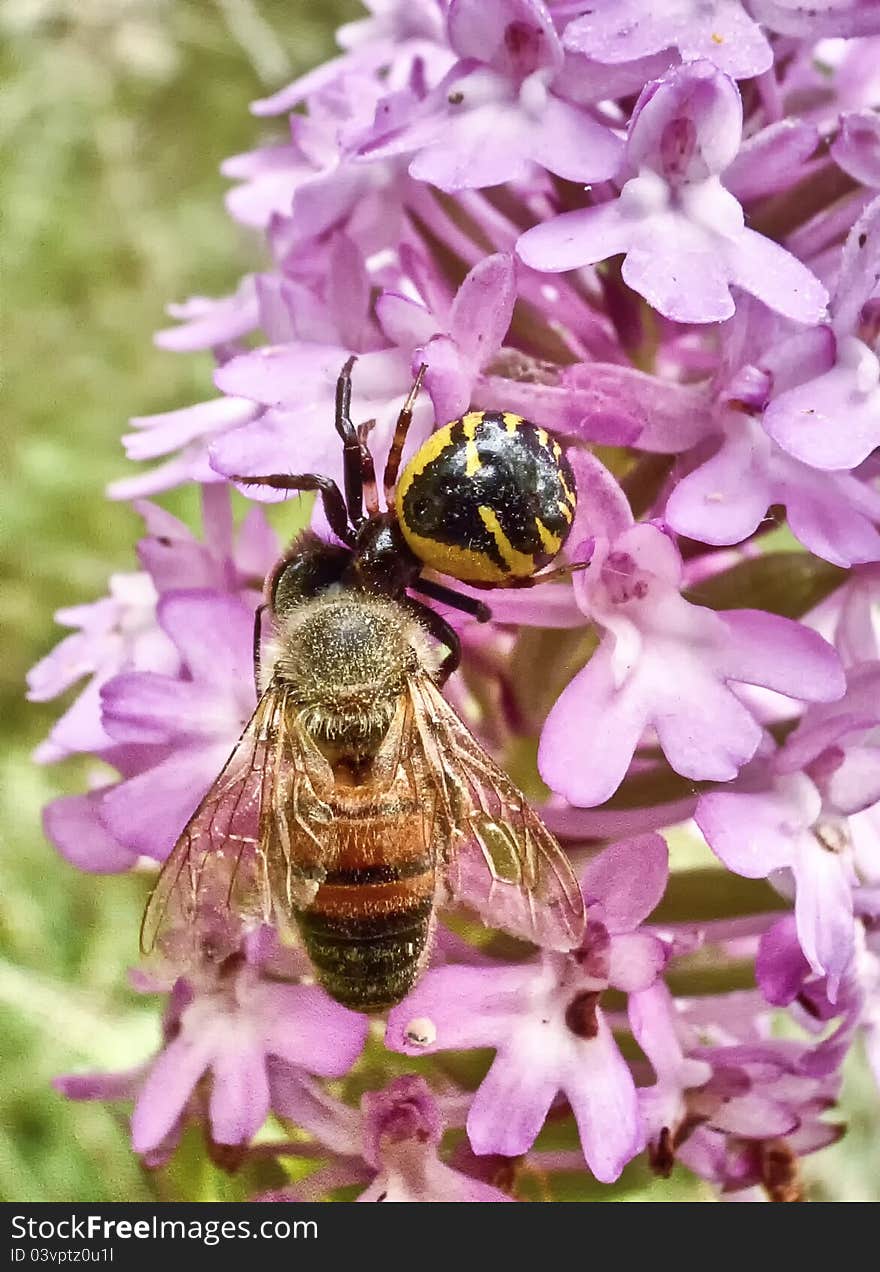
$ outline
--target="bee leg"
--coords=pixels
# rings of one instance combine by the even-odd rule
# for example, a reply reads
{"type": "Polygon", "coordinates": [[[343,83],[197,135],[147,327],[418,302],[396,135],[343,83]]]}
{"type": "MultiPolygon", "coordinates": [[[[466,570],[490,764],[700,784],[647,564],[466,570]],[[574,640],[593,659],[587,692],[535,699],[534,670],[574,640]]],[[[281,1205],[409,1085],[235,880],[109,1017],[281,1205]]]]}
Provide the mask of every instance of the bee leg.
{"type": "Polygon", "coordinates": [[[364,479],[366,474],[369,485],[369,470],[373,469],[372,459],[365,444],[359,436],[350,418],[351,394],[351,374],[356,358],[352,355],[345,364],[338,378],[336,388],[335,421],[336,430],[343,443],[343,475],[348,518],[355,529],[364,523],[364,479]]]}
{"type": "Polygon", "coordinates": [[[259,687],[259,649],[263,641],[263,611],[269,608],[265,601],[258,605],[253,617],[253,686],[257,692],[257,698],[262,693],[259,687]]]}
{"type": "Polygon", "coordinates": [[[466,596],[432,580],[420,578],[409,585],[413,590],[474,617],[480,622],[485,622],[491,620],[491,610],[486,604],[472,597],[466,596]]]}
{"type": "Polygon", "coordinates": [[[427,368],[426,364],[421,364],[415,380],[398,417],[384,473],[383,483],[387,507],[393,506],[394,488],[397,480],[403,449],[411,422],[414,408],[427,368]]]}
{"type": "Polygon", "coordinates": [[[332,479],[314,474],[286,475],[282,473],[256,476],[233,475],[228,479],[240,485],[262,485],[273,489],[306,492],[319,492],[327,520],[333,533],[347,546],[354,546],[355,537],[349,522],[345,502],[339,488],[332,479]]]}

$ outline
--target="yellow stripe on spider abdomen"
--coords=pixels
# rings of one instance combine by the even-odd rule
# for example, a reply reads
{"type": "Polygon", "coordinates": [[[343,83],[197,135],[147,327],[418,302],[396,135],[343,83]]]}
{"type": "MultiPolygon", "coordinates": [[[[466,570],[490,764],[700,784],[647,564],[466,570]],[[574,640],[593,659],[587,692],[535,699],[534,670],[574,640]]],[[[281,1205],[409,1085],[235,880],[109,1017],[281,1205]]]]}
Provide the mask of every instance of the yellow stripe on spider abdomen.
{"type": "Polygon", "coordinates": [[[403,471],[394,499],[401,531],[412,552],[428,566],[465,582],[497,587],[529,577],[553,560],[563,545],[574,515],[574,477],[560,445],[543,429],[510,412],[472,411],[431,435],[403,471]]]}

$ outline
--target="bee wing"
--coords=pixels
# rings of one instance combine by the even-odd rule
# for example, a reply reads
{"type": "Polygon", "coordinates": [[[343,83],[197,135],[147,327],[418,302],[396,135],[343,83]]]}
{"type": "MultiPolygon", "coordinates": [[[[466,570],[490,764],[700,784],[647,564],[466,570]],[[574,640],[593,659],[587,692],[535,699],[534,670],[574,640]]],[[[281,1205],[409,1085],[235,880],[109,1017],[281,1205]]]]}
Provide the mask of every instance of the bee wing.
{"type": "Polygon", "coordinates": [[[288,797],[297,777],[290,772],[290,740],[284,691],[272,686],[264,693],[225,766],[187,824],[166,861],[146,907],[141,929],[141,949],[145,955],[157,950],[177,969],[186,970],[218,963],[238,951],[248,928],[271,919],[273,907],[273,876],[278,874],[269,857],[285,856],[276,833],[267,834],[265,826],[278,824],[277,809],[288,797]]]}
{"type": "Polygon", "coordinates": [[[585,919],[583,898],[567,858],[549,831],[528,805],[522,792],[488,755],[440,693],[430,676],[420,675],[409,681],[415,717],[429,779],[435,787],[439,828],[443,832],[444,846],[439,850],[446,860],[446,887],[451,896],[477,911],[490,925],[549,948],[567,950],[577,945],[583,934],[585,919]]]}

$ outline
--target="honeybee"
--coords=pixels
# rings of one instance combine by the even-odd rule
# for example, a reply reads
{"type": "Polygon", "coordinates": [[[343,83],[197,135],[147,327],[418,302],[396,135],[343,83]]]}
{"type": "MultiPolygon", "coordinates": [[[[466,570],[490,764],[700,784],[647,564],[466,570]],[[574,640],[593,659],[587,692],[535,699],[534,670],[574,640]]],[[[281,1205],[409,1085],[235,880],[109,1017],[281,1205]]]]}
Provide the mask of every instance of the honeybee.
{"type": "MultiPolygon", "coordinates": [[[[339,1002],[364,1012],[385,1009],[401,1000],[417,980],[428,956],[435,906],[454,901],[474,909],[489,924],[552,949],[569,949],[580,941],[585,920],[582,897],[566,856],[511,779],[493,762],[440,692],[461,657],[458,636],[442,615],[408,593],[417,592],[486,620],[487,606],[420,575],[425,563],[405,540],[394,498],[401,454],[424,370],[420,371],[398,419],[384,476],[387,511],[381,511],[366,428],[355,429],[349,418],[352,358],[338,377],[335,424],[343,443],[344,494],[331,479],[310,474],[234,478],[241,483],[318,492],[338,544],[323,541],[309,531],[299,536],[271,573],[256,617],[254,651],[259,703],[224,768],[187,824],[163,868],[144,914],[140,944],[145,954],[157,949],[179,970],[216,966],[238,952],[249,928],[265,922],[290,935],[297,929],[320,984],[339,1002]],[[263,616],[267,609],[272,633],[263,641],[263,616]]],[[[538,455],[530,433],[526,439],[538,476],[529,477],[528,456],[518,458],[519,507],[509,509],[511,484],[489,471],[498,459],[486,454],[485,489],[505,492],[490,521],[502,530],[509,512],[522,533],[524,510],[550,517],[547,474],[560,452],[538,455]]],[[[464,460],[473,478],[480,463],[470,428],[464,460]]],[[[427,441],[406,472],[425,473],[427,441]]],[[[573,478],[566,465],[561,482],[573,511],[573,478]]],[[[451,484],[445,497],[460,503],[473,493],[451,484]]],[[[462,546],[473,556],[481,550],[476,539],[462,546]]]]}

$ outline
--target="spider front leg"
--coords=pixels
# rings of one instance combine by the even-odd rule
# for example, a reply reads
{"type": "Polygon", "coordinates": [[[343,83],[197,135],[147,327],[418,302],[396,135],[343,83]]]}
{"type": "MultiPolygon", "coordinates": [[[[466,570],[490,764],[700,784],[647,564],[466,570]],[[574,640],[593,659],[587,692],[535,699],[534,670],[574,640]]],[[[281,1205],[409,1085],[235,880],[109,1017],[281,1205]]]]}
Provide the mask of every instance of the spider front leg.
{"type": "Polygon", "coordinates": [[[415,380],[398,417],[383,477],[383,484],[386,504],[390,509],[394,503],[394,489],[399,471],[402,454],[408,432],[412,419],[414,408],[427,368],[426,364],[421,364],[415,380]]]}
{"type": "Polygon", "coordinates": [[[356,530],[364,523],[364,486],[375,489],[375,477],[372,457],[363,439],[355,428],[350,418],[351,396],[351,374],[356,358],[352,355],[345,364],[338,378],[336,387],[335,428],[343,443],[343,476],[348,520],[356,530]]]}
{"type": "MultiPolygon", "coordinates": [[[[529,588],[541,585],[548,582],[553,582],[570,578],[573,574],[589,568],[591,561],[582,561],[551,569],[546,572],[519,578],[510,578],[504,584],[504,588],[529,588]]],[[[480,586],[478,583],[473,586],[480,586]]]]}
{"type": "Polygon", "coordinates": [[[350,547],[354,545],[355,535],[349,521],[345,502],[337,485],[332,479],[314,474],[286,475],[282,473],[256,476],[232,475],[229,480],[241,485],[262,485],[272,489],[303,492],[319,492],[325,515],[332,531],[343,543],[350,547]]]}

